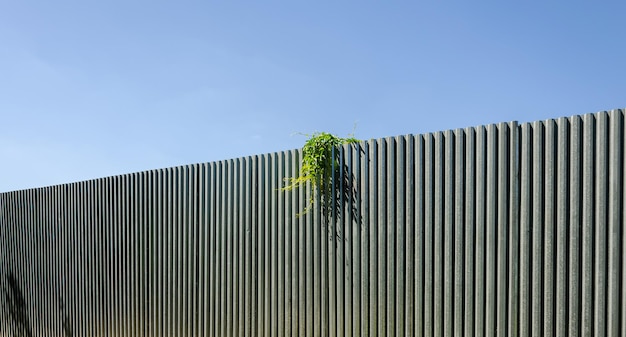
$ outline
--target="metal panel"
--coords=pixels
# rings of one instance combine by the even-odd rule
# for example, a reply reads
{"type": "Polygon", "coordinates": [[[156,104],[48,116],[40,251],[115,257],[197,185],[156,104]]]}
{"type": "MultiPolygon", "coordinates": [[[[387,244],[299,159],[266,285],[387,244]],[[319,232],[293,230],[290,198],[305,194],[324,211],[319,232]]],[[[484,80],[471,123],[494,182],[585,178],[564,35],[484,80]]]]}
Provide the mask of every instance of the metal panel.
{"type": "MultiPolygon", "coordinates": [[[[245,175],[244,161],[240,159],[236,159],[236,164],[235,168],[236,172],[236,191],[237,195],[235,205],[235,219],[236,237],[235,241],[236,249],[236,254],[235,258],[236,264],[236,268],[237,295],[235,300],[237,301],[237,314],[236,328],[238,337],[245,334],[245,310],[246,306],[245,299],[245,263],[246,259],[245,250],[246,237],[245,226],[245,184],[243,178],[245,175]]],[[[200,201],[203,194],[199,194],[200,201]]],[[[201,274],[201,270],[197,271],[201,274]]],[[[202,230],[199,227],[198,231],[202,230]]]]}
{"type": "MultiPolygon", "coordinates": [[[[285,320],[286,312],[285,304],[286,292],[285,271],[286,267],[285,248],[285,224],[286,220],[285,207],[285,192],[281,190],[282,182],[285,177],[285,153],[283,152],[278,154],[277,159],[277,166],[275,172],[275,180],[273,186],[276,196],[276,203],[277,207],[275,217],[276,234],[274,237],[276,241],[274,246],[277,250],[274,261],[276,264],[276,274],[275,276],[277,284],[276,288],[276,297],[277,305],[276,320],[277,328],[275,333],[281,336],[285,335],[285,320]]],[[[235,261],[239,260],[236,257],[235,261]]]]}
{"type": "MultiPolygon", "coordinates": [[[[291,220],[290,224],[291,234],[291,287],[291,301],[292,305],[291,310],[291,335],[294,336],[298,335],[299,312],[298,312],[300,304],[299,297],[299,253],[299,235],[300,229],[298,212],[299,214],[300,201],[299,197],[300,193],[296,192],[292,192],[290,198],[291,207],[290,208],[291,220]]],[[[290,176],[295,176],[300,169],[299,162],[299,153],[293,150],[291,159],[292,175],[290,176]]]]}
{"type": "Polygon", "coordinates": [[[466,166],[464,183],[465,191],[465,202],[463,206],[465,214],[464,225],[465,239],[464,283],[463,281],[464,289],[464,329],[463,334],[466,336],[474,336],[475,310],[475,261],[474,257],[476,252],[475,240],[476,226],[476,167],[476,130],[473,128],[466,128],[464,132],[466,136],[465,165],[466,166]]]}
{"type": "Polygon", "coordinates": [[[225,208],[223,221],[224,231],[225,252],[224,263],[224,279],[226,287],[225,295],[225,307],[226,313],[225,336],[232,336],[234,333],[235,317],[234,317],[236,301],[235,302],[234,262],[233,258],[234,252],[234,202],[235,187],[234,186],[234,174],[235,172],[233,160],[228,160],[224,163],[225,173],[224,172],[225,181],[224,186],[225,190],[223,195],[225,200],[222,202],[225,208]]]}
{"type": "MultiPolygon", "coordinates": [[[[407,304],[406,298],[410,298],[407,291],[408,270],[407,265],[407,253],[409,250],[406,245],[407,239],[407,229],[411,226],[406,220],[406,195],[405,188],[407,187],[406,166],[406,143],[404,137],[395,137],[395,148],[390,149],[395,152],[395,157],[390,159],[391,173],[395,175],[390,175],[389,184],[395,187],[395,193],[391,194],[388,203],[388,207],[391,213],[395,213],[395,253],[396,267],[395,297],[396,299],[394,308],[396,321],[395,324],[395,335],[405,335],[406,310],[407,304]],[[395,170],[393,167],[395,162],[395,170]]],[[[392,220],[389,216],[388,221],[392,220]]]]}
{"type": "Polygon", "coordinates": [[[567,298],[568,302],[568,332],[571,337],[577,337],[582,335],[580,330],[581,324],[581,266],[582,256],[581,241],[582,231],[581,224],[582,214],[581,207],[583,179],[582,174],[583,152],[582,144],[583,136],[583,126],[581,118],[577,116],[569,118],[570,126],[570,144],[569,148],[570,168],[568,183],[569,183],[569,231],[568,235],[569,245],[569,253],[568,269],[569,281],[567,298]]]}
{"type": "MultiPolygon", "coordinates": [[[[359,197],[360,215],[362,222],[360,226],[360,230],[361,250],[360,254],[361,258],[361,304],[362,308],[361,319],[361,336],[369,336],[371,316],[370,315],[370,286],[372,282],[370,275],[370,265],[371,257],[369,249],[371,226],[369,219],[369,211],[370,207],[369,202],[369,149],[367,141],[357,145],[361,160],[359,161],[360,173],[360,188],[357,194],[359,197]]],[[[326,293],[324,296],[327,297],[326,293]]]]}
{"type": "MultiPolygon", "coordinates": [[[[626,223],[626,147],[626,126],[625,124],[622,128],[623,141],[622,139],[622,164],[623,168],[622,173],[622,224],[626,223]]],[[[624,290],[626,282],[626,229],[622,226],[621,240],[622,244],[621,267],[622,274],[621,275],[621,308],[626,307],[626,290],[624,290]]],[[[626,336],[626,310],[621,310],[621,337],[626,336]]],[[[621,110],[622,118],[624,120],[626,119],[624,115],[626,114],[625,110],[621,110]]],[[[626,121],[623,123],[626,124],[626,121]]]]}
{"type": "MultiPolygon", "coordinates": [[[[311,221],[312,229],[311,246],[310,246],[312,273],[312,285],[308,297],[312,306],[311,328],[310,333],[315,336],[320,336],[322,311],[321,306],[321,289],[322,285],[321,276],[322,263],[321,258],[321,241],[324,236],[321,230],[322,224],[322,217],[323,211],[320,206],[320,202],[322,195],[318,193],[316,196],[317,202],[310,217],[311,221]]],[[[339,149],[335,149],[337,152],[339,149]]]]}
{"type": "MultiPolygon", "coordinates": [[[[608,221],[607,226],[608,244],[607,271],[608,275],[607,294],[607,329],[606,334],[609,336],[618,336],[620,328],[620,310],[624,311],[624,304],[620,307],[620,291],[625,292],[624,287],[619,283],[624,281],[620,279],[620,259],[623,258],[622,247],[625,243],[621,241],[620,233],[624,230],[624,222],[622,218],[622,203],[623,193],[622,188],[623,172],[622,168],[623,162],[623,115],[621,111],[615,110],[609,113],[609,149],[608,179],[609,184],[608,189],[608,221]]],[[[626,326],[626,321],[621,323],[626,326]]]]}
{"type": "MultiPolygon", "coordinates": [[[[351,250],[351,260],[352,272],[349,276],[351,281],[352,289],[351,295],[352,297],[352,335],[361,336],[362,306],[361,291],[362,287],[361,280],[361,236],[362,220],[361,197],[359,193],[361,186],[360,146],[350,146],[347,150],[348,156],[349,188],[347,194],[349,198],[347,202],[347,206],[349,213],[349,225],[351,229],[350,237],[352,249],[351,250]]],[[[322,297],[327,293],[327,289],[322,289],[322,297]]]]}
{"type": "MultiPolygon", "coordinates": [[[[349,249],[346,249],[346,257],[349,264],[345,276],[345,281],[348,286],[346,290],[346,298],[350,299],[351,315],[346,322],[349,327],[347,335],[358,334],[360,330],[362,335],[367,335],[367,319],[362,317],[367,317],[367,283],[362,283],[361,274],[363,269],[367,270],[368,260],[360,256],[367,256],[366,247],[362,247],[362,242],[367,236],[367,227],[362,227],[363,212],[368,207],[363,205],[364,199],[361,190],[367,187],[366,174],[360,174],[364,167],[361,160],[364,150],[362,145],[352,146],[345,146],[342,150],[346,157],[344,163],[343,172],[346,185],[344,200],[344,212],[348,212],[346,216],[346,227],[345,238],[350,241],[349,249]]],[[[322,336],[330,336],[333,332],[322,322],[322,336]]],[[[323,287],[321,296],[328,303],[328,290],[323,287]]],[[[328,246],[330,240],[325,239],[328,246]]],[[[327,315],[330,309],[323,314],[327,315]]],[[[333,302],[326,305],[332,306],[333,302]]]]}
{"type": "Polygon", "coordinates": [[[417,311],[419,306],[416,286],[417,280],[417,268],[418,268],[416,248],[417,244],[417,233],[419,225],[415,215],[416,215],[416,160],[415,137],[411,136],[407,136],[404,154],[405,158],[405,179],[406,183],[404,201],[404,209],[399,210],[404,213],[406,228],[405,236],[406,244],[406,284],[406,313],[404,318],[405,322],[405,334],[411,336],[416,335],[417,311]]]}
{"type": "Polygon", "coordinates": [[[595,197],[594,246],[595,250],[594,271],[594,336],[606,336],[607,310],[607,245],[608,192],[608,162],[609,142],[608,115],[605,113],[598,113],[596,116],[596,149],[595,153],[596,157],[595,164],[595,197]]]}
{"type": "Polygon", "coordinates": [[[510,207],[510,186],[512,177],[510,167],[510,144],[510,132],[509,125],[505,123],[498,124],[497,143],[497,218],[495,227],[496,247],[496,293],[496,335],[501,336],[509,336],[508,325],[508,303],[511,299],[508,292],[510,289],[507,281],[509,265],[508,255],[509,247],[509,233],[514,230],[513,222],[509,217],[510,207]]]}
{"type": "Polygon", "coordinates": [[[543,247],[544,211],[544,127],[543,122],[534,122],[532,129],[533,162],[532,171],[532,220],[532,254],[531,258],[532,272],[531,270],[532,278],[531,320],[532,324],[531,331],[531,336],[543,336],[543,247]]]}
{"type": "Polygon", "coordinates": [[[595,116],[588,114],[583,117],[583,143],[582,194],[583,198],[582,203],[582,290],[581,317],[581,336],[591,336],[594,322],[593,305],[593,293],[594,289],[593,268],[593,264],[594,254],[593,250],[594,242],[594,220],[595,216],[594,201],[594,193],[595,175],[594,171],[595,155],[595,136],[596,132],[595,127],[595,116]]]}
{"type": "Polygon", "coordinates": [[[480,337],[485,336],[485,323],[486,281],[485,245],[486,227],[486,185],[487,155],[486,151],[487,147],[487,135],[485,127],[478,127],[476,130],[476,169],[475,173],[476,177],[476,201],[475,206],[476,214],[475,241],[474,245],[475,249],[475,288],[474,295],[475,311],[474,324],[476,337],[480,337]]]}
{"type": "Polygon", "coordinates": [[[455,149],[454,136],[453,131],[449,130],[444,133],[443,146],[444,152],[443,156],[444,162],[444,173],[443,178],[444,182],[443,191],[443,254],[443,319],[443,336],[452,336],[454,319],[453,315],[454,277],[454,263],[453,261],[454,255],[454,191],[455,183],[454,179],[455,169],[455,149]]]}
{"type": "Polygon", "coordinates": [[[385,214],[383,222],[386,228],[385,257],[383,258],[385,262],[386,288],[386,325],[386,335],[391,336],[396,335],[396,305],[397,299],[395,295],[396,288],[396,284],[401,277],[396,269],[396,253],[395,249],[396,243],[396,230],[395,203],[396,199],[395,168],[396,159],[395,146],[395,139],[391,137],[386,139],[386,147],[382,147],[385,154],[381,159],[384,163],[385,167],[382,171],[379,177],[382,184],[385,188],[381,192],[385,199],[381,204],[381,211],[380,215],[385,214]]]}
{"type": "Polygon", "coordinates": [[[4,312],[0,335],[12,335],[30,331],[32,335],[68,336],[363,336],[386,335],[429,336],[617,336],[626,332],[625,249],[624,110],[598,113],[522,124],[504,123],[418,135],[390,137],[337,148],[336,174],[327,190],[316,194],[311,184],[292,191],[282,191],[283,180],[298,174],[302,152],[297,150],[117,176],[88,181],[0,194],[0,262],[4,312]]]}
{"type": "Polygon", "coordinates": [[[436,337],[442,337],[444,332],[443,330],[444,322],[444,275],[443,270],[444,258],[443,254],[444,250],[444,206],[444,176],[445,172],[444,161],[444,154],[445,149],[443,132],[437,132],[434,136],[434,149],[433,153],[434,157],[434,179],[434,192],[433,233],[433,267],[434,271],[433,282],[433,314],[433,335],[436,337]]]}
{"type": "MultiPolygon", "coordinates": [[[[285,309],[284,330],[283,334],[286,336],[292,336],[293,309],[295,305],[293,289],[295,288],[293,280],[294,274],[293,262],[295,257],[293,245],[294,230],[293,226],[295,215],[292,196],[296,193],[288,193],[285,191],[283,195],[284,201],[284,220],[283,222],[284,230],[282,239],[284,247],[283,252],[284,260],[283,262],[285,270],[284,275],[284,303],[285,309]]],[[[296,176],[294,161],[295,151],[290,151],[285,153],[284,164],[285,166],[283,174],[284,179],[289,179],[286,177],[296,176]]],[[[243,269],[241,277],[243,278],[243,269]]],[[[243,316],[242,318],[242,326],[243,324],[243,316]]]]}
{"type": "Polygon", "coordinates": [[[252,336],[252,332],[255,326],[253,319],[254,312],[253,307],[255,302],[254,301],[252,290],[254,288],[253,283],[253,265],[252,261],[254,252],[252,243],[253,239],[252,217],[253,211],[253,187],[252,183],[253,161],[253,157],[248,157],[243,162],[243,182],[245,193],[243,204],[242,206],[245,232],[244,237],[244,266],[245,270],[244,275],[244,331],[244,336],[248,337],[252,336]]]}
{"type": "Polygon", "coordinates": [[[557,212],[556,197],[556,193],[557,189],[556,184],[556,143],[557,139],[556,126],[554,120],[547,120],[544,124],[545,131],[544,160],[544,211],[543,240],[544,244],[543,255],[543,271],[544,275],[543,282],[543,301],[544,299],[543,316],[544,325],[543,332],[544,336],[550,337],[554,335],[555,321],[555,260],[556,256],[555,243],[555,225],[557,212]]]}
{"type": "Polygon", "coordinates": [[[387,258],[386,260],[387,248],[387,239],[386,207],[387,187],[385,183],[387,171],[387,162],[386,139],[380,139],[377,143],[378,157],[377,174],[374,176],[377,181],[377,205],[375,205],[377,209],[377,227],[378,233],[377,237],[378,285],[378,336],[386,335],[388,330],[387,325],[390,323],[388,319],[389,313],[387,309],[390,302],[387,285],[388,279],[387,258]]]}
{"type": "MultiPolygon", "coordinates": [[[[366,143],[366,148],[368,155],[368,186],[367,190],[369,203],[368,204],[369,210],[368,214],[369,244],[369,300],[369,335],[374,336],[378,335],[378,324],[379,319],[378,300],[378,242],[377,236],[378,232],[378,222],[377,209],[378,198],[376,181],[378,172],[378,157],[377,144],[376,140],[371,140],[366,143]]],[[[331,317],[331,335],[333,326],[331,317]]],[[[331,289],[331,297],[334,291],[331,289]]]]}
{"type": "Polygon", "coordinates": [[[486,336],[496,336],[497,312],[497,296],[498,291],[497,284],[497,258],[496,253],[497,245],[497,241],[498,208],[499,204],[498,191],[498,144],[497,142],[498,130],[497,126],[492,124],[487,127],[487,143],[486,174],[486,225],[485,229],[486,245],[485,261],[486,267],[486,275],[485,284],[486,288],[485,309],[485,332],[486,336]]]}
{"type": "MultiPolygon", "coordinates": [[[[306,293],[307,285],[307,266],[311,266],[306,258],[307,241],[306,243],[307,231],[307,215],[301,215],[297,224],[297,236],[298,278],[298,293],[297,297],[298,301],[297,329],[294,329],[298,336],[306,336],[307,334],[306,326],[307,322],[307,291],[306,293]]],[[[298,191],[298,210],[302,210],[309,206],[310,197],[302,187],[298,191]]]]}
{"type": "MultiPolygon", "coordinates": [[[[305,237],[304,250],[303,254],[306,262],[305,279],[305,293],[303,297],[306,304],[306,310],[303,318],[306,324],[302,326],[306,330],[305,336],[314,336],[315,303],[314,298],[314,281],[315,277],[314,273],[315,267],[314,262],[315,260],[314,255],[315,241],[314,234],[317,230],[314,225],[314,220],[312,211],[305,215],[304,233],[305,237]]],[[[305,194],[306,196],[306,200],[311,200],[311,198],[315,198],[315,193],[311,191],[310,185],[305,194]]],[[[319,207],[319,199],[313,207],[313,213],[319,207]]]]}
{"type": "Polygon", "coordinates": [[[533,218],[532,213],[532,207],[533,203],[532,194],[532,173],[531,171],[533,159],[532,142],[532,124],[526,123],[521,125],[520,134],[520,192],[521,194],[519,202],[520,208],[520,243],[519,263],[520,291],[519,324],[519,337],[531,337],[532,307],[532,268],[531,257],[533,256],[532,237],[533,231],[532,222],[533,218]]]}
{"type": "Polygon", "coordinates": [[[434,139],[432,134],[425,135],[424,156],[425,176],[424,174],[425,189],[424,196],[425,200],[424,213],[425,211],[424,230],[424,324],[424,336],[432,336],[434,331],[434,310],[433,297],[434,282],[433,278],[434,272],[433,240],[434,236],[434,188],[434,139]]]}
{"type": "Polygon", "coordinates": [[[466,164],[465,157],[465,134],[463,129],[457,129],[454,134],[455,136],[455,141],[454,148],[455,150],[454,191],[454,273],[453,280],[454,284],[453,295],[449,296],[454,298],[454,313],[453,326],[454,336],[464,336],[464,331],[463,327],[464,317],[463,304],[465,299],[464,286],[466,281],[465,276],[465,230],[468,225],[465,220],[465,200],[466,196],[465,191],[466,186],[465,181],[466,164]]]}
{"type": "MultiPolygon", "coordinates": [[[[277,296],[278,285],[277,274],[278,276],[277,259],[278,252],[277,235],[278,229],[277,212],[277,195],[278,189],[277,185],[278,175],[278,155],[275,153],[269,156],[268,162],[270,166],[268,183],[270,208],[268,206],[269,216],[269,227],[268,231],[269,237],[269,266],[268,270],[270,273],[268,280],[270,285],[270,314],[271,312],[269,336],[276,336],[278,328],[278,294],[277,296]]],[[[232,335],[230,332],[226,335],[232,335]]]]}
{"type": "MultiPolygon", "coordinates": [[[[507,291],[508,307],[507,317],[508,325],[508,336],[519,336],[520,294],[520,200],[521,196],[520,177],[520,128],[517,122],[511,122],[509,125],[509,137],[508,141],[509,151],[509,170],[508,174],[509,184],[509,190],[507,202],[509,203],[509,216],[508,220],[509,224],[509,239],[508,262],[506,267],[508,268],[508,287],[507,291]]],[[[507,282],[502,279],[502,283],[507,282]]]]}
{"type": "Polygon", "coordinates": [[[567,335],[567,289],[568,259],[567,261],[568,243],[567,237],[569,226],[569,171],[569,121],[565,118],[560,118],[557,122],[557,130],[558,128],[556,150],[557,154],[556,187],[556,267],[556,293],[555,299],[556,303],[555,324],[555,335],[558,337],[563,337],[567,335]]]}

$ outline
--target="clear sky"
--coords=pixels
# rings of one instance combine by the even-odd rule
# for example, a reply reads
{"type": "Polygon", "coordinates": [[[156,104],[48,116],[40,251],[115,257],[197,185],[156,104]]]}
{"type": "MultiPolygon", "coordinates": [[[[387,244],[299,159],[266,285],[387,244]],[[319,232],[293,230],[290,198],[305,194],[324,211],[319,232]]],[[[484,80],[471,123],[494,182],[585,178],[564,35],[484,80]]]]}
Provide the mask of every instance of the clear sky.
{"type": "Polygon", "coordinates": [[[307,139],[294,133],[329,132],[344,136],[352,132],[356,123],[355,136],[362,140],[407,134],[415,134],[513,120],[524,122],[626,107],[626,2],[580,1],[406,1],[161,1],[105,0],[5,1],[0,1],[0,192],[64,183],[171,166],[219,160],[297,148],[307,139]]]}

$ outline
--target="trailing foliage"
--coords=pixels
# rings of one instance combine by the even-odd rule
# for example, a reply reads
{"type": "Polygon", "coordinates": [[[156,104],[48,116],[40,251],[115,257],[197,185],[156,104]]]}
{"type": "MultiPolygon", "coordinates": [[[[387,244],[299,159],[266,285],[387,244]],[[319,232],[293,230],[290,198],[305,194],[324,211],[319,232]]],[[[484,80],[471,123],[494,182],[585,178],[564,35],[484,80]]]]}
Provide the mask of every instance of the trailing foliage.
{"type": "Polygon", "coordinates": [[[288,184],[283,190],[292,190],[308,183],[312,183],[313,192],[307,207],[301,214],[306,213],[315,200],[315,193],[321,193],[322,195],[329,189],[333,178],[334,172],[338,167],[338,152],[333,150],[345,144],[352,144],[360,141],[350,136],[346,138],[342,138],[326,132],[321,132],[308,135],[309,139],[305,143],[302,149],[303,154],[300,171],[297,177],[288,178],[288,184]]]}

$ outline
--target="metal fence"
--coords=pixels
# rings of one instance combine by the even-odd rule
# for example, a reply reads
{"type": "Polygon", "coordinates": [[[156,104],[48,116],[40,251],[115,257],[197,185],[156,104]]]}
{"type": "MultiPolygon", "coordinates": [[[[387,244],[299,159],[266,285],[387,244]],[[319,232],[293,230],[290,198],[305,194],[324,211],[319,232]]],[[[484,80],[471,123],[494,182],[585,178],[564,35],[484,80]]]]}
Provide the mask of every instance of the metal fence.
{"type": "Polygon", "coordinates": [[[553,336],[626,336],[625,165],[624,109],[523,124],[505,123],[433,133],[372,140],[341,148],[336,179],[324,198],[308,189],[283,192],[284,179],[298,174],[301,151],[291,151],[124,175],[62,185],[0,194],[1,336],[553,336]],[[313,196],[317,201],[309,212],[297,217],[313,196]]]}

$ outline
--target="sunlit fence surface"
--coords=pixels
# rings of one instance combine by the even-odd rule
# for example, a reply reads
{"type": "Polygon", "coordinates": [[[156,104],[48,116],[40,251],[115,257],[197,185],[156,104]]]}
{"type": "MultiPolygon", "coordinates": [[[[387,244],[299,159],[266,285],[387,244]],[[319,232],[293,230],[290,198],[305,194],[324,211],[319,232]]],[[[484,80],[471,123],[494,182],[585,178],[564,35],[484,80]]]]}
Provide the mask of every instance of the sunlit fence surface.
{"type": "Polygon", "coordinates": [[[301,152],[297,150],[152,171],[0,194],[1,336],[523,336],[626,336],[626,246],[624,182],[624,110],[613,111],[521,124],[511,122],[426,134],[372,140],[338,149],[340,155],[332,185],[323,193],[312,194],[311,189],[281,190],[285,178],[297,175],[301,152]],[[315,200],[312,210],[299,216],[312,196],[315,200]]]}

